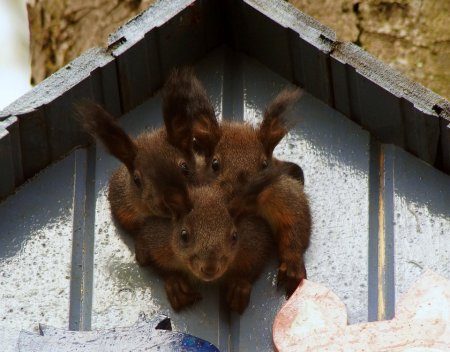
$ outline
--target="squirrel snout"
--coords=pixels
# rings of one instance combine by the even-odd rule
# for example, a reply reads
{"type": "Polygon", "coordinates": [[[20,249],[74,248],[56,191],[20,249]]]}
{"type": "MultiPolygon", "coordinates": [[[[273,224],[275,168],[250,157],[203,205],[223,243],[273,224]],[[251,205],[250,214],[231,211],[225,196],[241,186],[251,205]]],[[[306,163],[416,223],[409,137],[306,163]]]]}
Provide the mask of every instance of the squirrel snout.
{"type": "Polygon", "coordinates": [[[209,277],[213,277],[218,271],[218,266],[214,265],[203,265],[205,266],[201,266],[201,272],[205,275],[209,277]]]}

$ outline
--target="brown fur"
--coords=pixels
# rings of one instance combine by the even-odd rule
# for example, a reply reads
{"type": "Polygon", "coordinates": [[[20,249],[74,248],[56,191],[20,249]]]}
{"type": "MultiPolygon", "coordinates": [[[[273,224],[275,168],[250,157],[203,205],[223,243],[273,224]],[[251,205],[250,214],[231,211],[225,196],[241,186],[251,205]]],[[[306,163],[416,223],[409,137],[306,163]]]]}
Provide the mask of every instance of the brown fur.
{"type": "MultiPolygon", "coordinates": [[[[147,219],[145,225],[136,237],[136,257],[139,264],[154,266],[165,279],[165,286],[169,301],[176,311],[194,303],[201,298],[194,288],[197,282],[216,282],[224,286],[228,306],[241,314],[248,304],[252,285],[262,269],[270,252],[273,240],[270,228],[262,218],[248,214],[238,217],[232,217],[227,206],[228,195],[216,184],[193,187],[186,184],[164,159],[156,163],[159,176],[157,186],[165,204],[169,207],[173,215],[172,220],[152,217],[147,219]],[[233,238],[233,233],[237,233],[237,240],[233,238]],[[186,231],[184,239],[183,231],[186,231]]],[[[262,175],[259,179],[249,181],[250,191],[241,197],[255,198],[279,177],[279,173],[273,172],[262,175]],[[258,185],[251,188],[252,182],[258,185]]],[[[234,204],[243,204],[248,201],[235,195],[234,204]]],[[[235,213],[242,213],[238,209],[235,213]]]]}
{"type": "Polygon", "coordinates": [[[258,197],[257,206],[259,213],[263,218],[268,220],[275,235],[278,246],[280,265],[278,280],[279,283],[285,285],[288,297],[293,293],[302,279],[306,278],[306,270],[304,265],[303,254],[309,246],[309,242],[312,224],[310,212],[307,198],[303,191],[303,185],[297,180],[285,175],[275,182],[269,187],[258,197]]]}
{"type": "Polygon", "coordinates": [[[209,118],[214,118],[214,111],[201,85],[189,69],[174,71],[169,78],[163,90],[163,114],[165,127],[143,133],[134,139],[128,136],[113,117],[102,108],[94,103],[85,102],[77,108],[83,125],[87,131],[102,142],[110,153],[121,161],[124,165],[112,175],[109,186],[109,199],[113,216],[124,229],[132,233],[137,231],[147,216],[157,216],[170,217],[170,213],[155,193],[153,160],[155,156],[164,158],[179,167],[179,172],[184,174],[189,181],[195,182],[195,160],[192,143],[193,139],[192,128],[194,116],[205,115],[209,114],[209,118]]]}
{"type": "MultiPolygon", "coordinates": [[[[303,263],[303,254],[308,247],[311,230],[311,219],[309,206],[306,196],[303,191],[303,172],[299,166],[293,163],[285,162],[273,158],[272,153],[275,147],[288,131],[290,124],[285,117],[286,112],[301,95],[299,90],[283,90],[266,108],[261,126],[256,128],[244,123],[228,122],[223,122],[219,125],[210,122],[212,130],[210,134],[212,140],[207,144],[216,146],[210,157],[205,156],[205,163],[199,171],[205,178],[215,178],[219,184],[233,194],[240,183],[260,173],[266,168],[282,168],[285,176],[266,189],[259,197],[257,201],[246,203],[242,208],[245,212],[254,211],[270,224],[275,236],[278,246],[280,264],[278,278],[280,283],[285,285],[288,297],[307,274],[303,263]],[[212,164],[215,159],[220,164],[220,168],[213,169],[212,164]]],[[[194,128],[194,138],[196,132],[194,128]]]]}
{"type": "Polygon", "coordinates": [[[258,131],[258,136],[264,148],[264,150],[267,155],[271,155],[276,146],[285,135],[290,127],[290,122],[285,119],[285,116],[287,112],[297,100],[301,97],[302,93],[299,89],[291,90],[285,89],[277,95],[273,101],[267,106],[264,112],[264,117],[258,131]]]}

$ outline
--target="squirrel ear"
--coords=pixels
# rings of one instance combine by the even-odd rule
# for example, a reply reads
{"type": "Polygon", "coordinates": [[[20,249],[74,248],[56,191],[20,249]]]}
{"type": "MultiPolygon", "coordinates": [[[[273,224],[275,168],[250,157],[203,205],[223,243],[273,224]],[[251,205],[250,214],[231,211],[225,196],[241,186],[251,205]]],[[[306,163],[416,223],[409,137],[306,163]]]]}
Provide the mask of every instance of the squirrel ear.
{"type": "Polygon", "coordinates": [[[134,163],[137,153],[137,147],[135,143],[118,124],[115,118],[111,115],[99,105],[90,101],[84,101],[76,106],[76,111],[80,121],[86,131],[93,136],[99,139],[105,146],[109,152],[111,154],[124,163],[130,172],[133,172],[134,168],[134,163]]]}
{"type": "Polygon", "coordinates": [[[221,131],[217,120],[214,114],[207,114],[196,117],[193,124],[193,136],[195,139],[195,147],[197,152],[204,155],[207,158],[212,156],[214,152],[215,148],[221,137],[221,131]]]}
{"type": "Polygon", "coordinates": [[[192,118],[188,114],[187,107],[189,99],[189,85],[186,80],[186,76],[183,71],[179,71],[175,69],[170,75],[164,87],[163,91],[162,110],[164,122],[167,133],[168,142],[177,148],[184,152],[190,152],[192,148],[192,118]]]}
{"type": "Polygon", "coordinates": [[[186,152],[192,151],[193,131],[193,124],[195,119],[206,116],[215,118],[214,109],[208,97],[204,88],[200,82],[195,76],[192,69],[188,68],[174,69],[167,80],[163,93],[163,115],[169,142],[176,147],[186,152]]]}
{"type": "Polygon", "coordinates": [[[263,120],[259,128],[258,135],[259,139],[263,145],[267,156],[271,156],[275,147],[287,133],[290,127],[290,123],[284,118],[287,112],[300,97],[302,94],[302,90],[298,89],[285,89],[279,93],[276,97],[265,109],[263,120]]]}

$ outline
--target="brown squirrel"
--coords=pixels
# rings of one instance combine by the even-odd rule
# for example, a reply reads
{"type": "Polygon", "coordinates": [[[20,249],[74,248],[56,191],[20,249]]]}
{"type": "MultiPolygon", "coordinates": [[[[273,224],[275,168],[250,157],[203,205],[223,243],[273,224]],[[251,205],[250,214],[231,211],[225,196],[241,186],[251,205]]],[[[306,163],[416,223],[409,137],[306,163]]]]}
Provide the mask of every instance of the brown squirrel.
{"type": "MultiPolygon", "coordinates": [[[[249,256],[245,251],[241,261],[232,261],[234,265],[221,264],[228,275],[222,274],[220,281],[226,283],[228,295],[227,300],[232,309],[241,312],[247,304],[250,296],[251,285],[265,262],[267,243],[271,241],[270,228],[255,213],[265,218],[274,232],[278,244],[280,261],[279,282],[286,284],[288,294],[293,291],[301,279],[306,276],[303,261],[303,253],[308,244],[311,222],[307,200],[303,192],[303,172],[299,166],[272,158],[272,150],[286,132],[286,127],[281,136],[276,137],[284,111],[293,98],[271,104],[269,117],[258,131],[244,124],[228,123],[218,124],[211,104],[203,87],[190,70],[173,71],[163,90],[163,113],[165,128],[143,133],[135,139],[130,138],[108,113],[98,106],[90,104],[80,108],[85,128],[104,143],[108,151],[125,164],[110,177],[109,198],[113,215],[124,229],[135,235],[137,260],[142,265],[151,262],[165,275],[167,292],[173,308],[179,309],[195,301],[195,295],[187,283],[186,270],[194,272],[193,267],[185,266],[186,262],[173,262],[173,252],[164,236],[159,239],[152,234],[169,234],[178,223],[169,217],[189,219],[194,215],[183,213],[193,204],[202,209],[194,219],[196,224],[205,224],[209,216],[220,219],[201,226],[201,238],[211,239],[221,221],[228,218],[228,225],[233,223],[248,241],[242,241],[242,247],[253,254],[249,256]],[[284,176],[266,178],[272,183],[264,183],[265,187],[256,192],[258,182],[247,182],[260,174],[265,167],[268,172],[282,172],[284,176]],[[200,179],[218,180],[213,185],[200,187],[179,186],[184,182],[195,183],[200,179]],[[171,169],[173,175],[160,176],[158,162],[169,164],[162,169],[171,169]],[[230,209],[234,217],[226,217],[226,200],[234,194],[230,209]],[[197,166],[193,148],[204,155],[204,160],[197,166]],[[236,282],[234,273],[244,273],[245,279],[236,282]],[[169,187],[171,178],[175,177],[174,187],[169,187]],[[247,196],[238,198],[239,189],[247,196]],[[144,248],[153,248],[149,254],[144,248]],[[268,144],[273,144],[269,154],[268,144]],[[177,263],[178,268],[170,267],[177,263]]],[[[223,234],[216,239],[225,242],[223,234]]],[[[205,271],[213,272],[212,266],[205,271]]]]}
{"type": "Polygon", "coordinates": [[[272,157],[274,149],[287,132],[290,126],[285,117],[288,110],[301,96],[301,91],[284,89],[267,107],[262,122],[256,129],[246,123],[226,122],[219,123],[216,119],[206,115],[195,117],[193,128],[193,133],[197,151],[203,154],[205,159],[203,168],[201,172],[208,175],[211,179],[215,178],[219,184],[228,186],[237,184],[241,180],[254,176],[268,168],[278,168],[282,165],[286,165],[288,169],[285,174],[251,201],[247,201],[245,207],[241,210],[244,215],[246,211],[255,212],[262,217],[270,224],[278,245],[279,263],[278,282],[286,287],[286,292],[289,297],[303,278],[306,278],[306,271],[303,260],[303,255],[309,245],[312,223],[308,201],[303,189],[303,173],[300,167],[293,163],[283,162],[272,157]]]}
{"type": "Polygon", "coordinates": [[[101,107],[93,103],[86,102],[77,108],[85,130],[98,139],[104,144],[109,152],[123,163],[112,175],[109,186],[109,199],[113,216],[124,229],[131,233],[137,232],[147,216],[161,216],[170,217],[170,214],[155,194],[153,181],[149,175],[153,167],[153,157],[161,156],[177,166],[190,182],[194,182],[196,165],[192,145],[192,120],[194,116],[214,116],[214,110],[203,87],[189,69],[173,70],[163,89],[162,100],[162,111],[165,127],[144,132],[134,139],[127,135],[114,118],[101,107]]]}
{"type": "Polygon", "coordinates": [[[166,293],[173,309],[177,311],[194,303],[201,298],[194,285],[199,282],[216,282],[225,288],[226,301],[230,309],[242,313],[248,305],[251,293],[252,283],[256,280],[267,260],[273,246],[273,237],[269,225],[261,218],[251,214],[247,205],[259,195],[263,195],[267,187],[277,180],[285,171],[281,169],[268,170],[242,185],[232,199],[233,209],[231,214],[227,205],[229,196],[218,184],[196,186],[188,185],[172,164],[165,159],[154,159],[155,167],[153,177],[156,188],[166,206],[172,213],[172,219],[151,216],[135,237],[136,259],[141,266],[151,265],[164,277],[166,293]]]}

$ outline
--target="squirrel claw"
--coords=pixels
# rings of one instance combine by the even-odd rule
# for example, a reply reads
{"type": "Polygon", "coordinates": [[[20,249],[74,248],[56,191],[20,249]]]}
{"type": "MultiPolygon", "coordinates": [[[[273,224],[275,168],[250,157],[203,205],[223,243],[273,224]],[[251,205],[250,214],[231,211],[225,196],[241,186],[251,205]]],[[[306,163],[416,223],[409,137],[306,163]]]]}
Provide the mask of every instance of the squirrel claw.
{"type": "Polygon", "coordinates": [[[306,269],[303,260],[300,265],[296,263],[292,263],[282,262],[281,263],[278,270],[277,283],[277,287],[285,286],[286,292],[286,297],[289,298],[295,291],[302,280],[307,278],[306,269]]]}
{"type": "Polygon", "coordinates": [[[165,285],[167,296],[172,307],[175,311],[179,311],[186,307],[190,306],[198,301],[202,298],[200,293],[193,290],[187,280],[181,277],[171,277],[166,280],[165,285]]]}
{"type": "Polygon", "coordinates": [[[229,306],[230,310],[235,311],[242,315],[248,305],[250,298],[252,286],[248,281],[242,280],[238,280],[231,283],[228,287],[227,291],[226,300],[229,306]]]}

